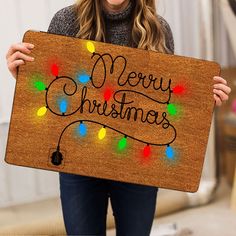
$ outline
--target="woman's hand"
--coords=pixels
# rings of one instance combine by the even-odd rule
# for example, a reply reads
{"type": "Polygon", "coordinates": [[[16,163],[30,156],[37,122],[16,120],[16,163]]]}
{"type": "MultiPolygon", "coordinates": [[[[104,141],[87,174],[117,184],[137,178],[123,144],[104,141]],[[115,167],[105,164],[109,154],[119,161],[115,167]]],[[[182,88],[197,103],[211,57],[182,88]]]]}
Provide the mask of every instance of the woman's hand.
{"type": "Polygon", "coordinates": [[[227,81],[221,77],[217,76],[216,76],[212,79],[214,79],[215,83],[213,87],[214,98],[217,106],[221,106],[223,102],[223,101],[227,101],[231,92],[231,88],[228,86],[227,85],[227,81]]]}
{"type": "Polygon", "coordinates": [[[18,44],[13,44],[8,51],[6,57],[8,68],[15,79],[17,75],[17,68],[21,65],[25,64],[25,61],[30,61],[30,62],[34,61],[34,58],[29,56],[29,55],[34,47],[34,45],[29,43],[16,43],[18,44]]]}

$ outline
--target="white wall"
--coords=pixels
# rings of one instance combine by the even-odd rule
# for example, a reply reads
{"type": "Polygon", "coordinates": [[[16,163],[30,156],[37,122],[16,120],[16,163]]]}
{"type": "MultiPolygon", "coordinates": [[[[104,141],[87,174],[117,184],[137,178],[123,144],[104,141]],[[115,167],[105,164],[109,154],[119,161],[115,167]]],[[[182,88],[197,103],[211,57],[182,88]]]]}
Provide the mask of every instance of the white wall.
{"type": "Polygon", "coordinates": [[[7,135],[14,91],[15,81],[12,77],[7,68],[5,59],[5,55],[10,45],[16,42],[20,42],[26,30],[31,29],[46,31],[48,27],[50,20],[56,11],[75,2],[72,0],[41,0],[37,1],[27,0],[8,0],[4,2],[4,7],[0,7],[0,28],[2,29],[1,33],[0,54],[0,135],[0,207],[4,207],[10,205],[37,200],[58,195],[58,174],[53,172],[13,166],[4,163],[5,149],[7,135]]]}
{"type": "MultiPolygon", "coordinates": [[[[8,0],[4,2],[4,7],[0,7],[0,24],[1,32],[0,55],[0,136],[0,207],[18,203],[40,199],[51,196],[58,195],[58,174],[52,172],[12,166],[5,164],[3,160],[8,128],[8,123],[10,118],[15,82],[8,71],[6,66],[5,55],[10,45],[15,42],[20,42],[25,31],[31,29],[46,31],[53,14],[59,9],[74,2],[74,0],[42,0],[38,1],[26,0],[8,0]]],[[[212,31],[211,13],[201,10],[206,7],[210,7],[210,0],[158,0],[159,8],[159,14],[165,17],[170,24],[174,34],[176,54],[207,59],[212,59],[213,55],[211,42],[212,38],[211,29],[212,31]]],[[[214,155],[211,151],[210,155],[214,160],[214,155]]],[[[227,43],[224,47],[230,47],[227,43]]],[[[211,149],[213,148],[213,144],[211,144],[211,149]]],[[[212,135],[211,141],[214,139],[212,135]]]]}

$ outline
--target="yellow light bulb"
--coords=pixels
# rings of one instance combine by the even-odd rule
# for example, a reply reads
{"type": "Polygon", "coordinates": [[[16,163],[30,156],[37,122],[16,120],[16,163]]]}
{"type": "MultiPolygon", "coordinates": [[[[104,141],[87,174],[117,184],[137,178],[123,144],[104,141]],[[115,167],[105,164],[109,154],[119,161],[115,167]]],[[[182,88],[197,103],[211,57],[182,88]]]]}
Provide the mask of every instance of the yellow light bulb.
{"type": "Polygon", "coordinates": [[[99,140],[103,140],[105,138],[106,134],[106,130],[103,126],[103,128],[101,128],[98,134],[98,136],[99,140]]]}
{"type": "Polygon", "coordinates": [[[87,43],[87,48],[90,53],[94,53],[95,52],[95,48],[94,44],[90,41],[88,42],[87,43]]]}
{"type": "Polygon", "coordinates": [[[47,109],[44,105],[44,107],[41,107],[37,112],[37,116],[41,117],[45,115],[47,111],[47,109]]]}

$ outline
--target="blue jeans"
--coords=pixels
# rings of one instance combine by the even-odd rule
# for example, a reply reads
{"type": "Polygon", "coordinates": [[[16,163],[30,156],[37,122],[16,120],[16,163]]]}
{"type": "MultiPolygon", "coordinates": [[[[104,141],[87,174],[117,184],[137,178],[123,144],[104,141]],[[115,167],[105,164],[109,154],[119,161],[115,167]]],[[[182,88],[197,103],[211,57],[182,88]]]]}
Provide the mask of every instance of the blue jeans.
{"type": "Polygon", "coordinates": [[[149,236],[151,229],[155,212],[156,200],[158,188],[154,187],[135,184],[126,183],[115,181],[64,173],[60,172],[59,174],[60,180],[60,195],[61,199],[63,216],[67,234],[69,235],[90,236],[106,236],[106,219],[108,203],[108,199],[110,198],[112,208],[116,226],[116,236],[149,236]]]}

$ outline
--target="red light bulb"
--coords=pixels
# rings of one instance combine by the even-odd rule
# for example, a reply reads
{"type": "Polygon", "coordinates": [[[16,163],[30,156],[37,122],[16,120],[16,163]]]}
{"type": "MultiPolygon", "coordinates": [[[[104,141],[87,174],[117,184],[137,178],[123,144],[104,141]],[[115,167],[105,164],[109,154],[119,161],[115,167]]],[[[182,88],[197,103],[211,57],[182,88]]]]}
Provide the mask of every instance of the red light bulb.
{"type": "Polygon", "coordinates": [[[149,157],[151,154],[151,147],[148,145],[144,147],[143,153],[144,157],[149,157]]]}
{"type": "Polygon", "coordinates": [[[111,89],[107,88],[104,93],[104,98],[106,102],[107,100],[107,103],[110,99],[112,95],[112,93],[111,89]]]}
{"type": "Polygon", "coordinates": [[[54,76],[58,76],[59,72],[59,68],[58,65],[54,64],[51,66],[51,71],[54,76]]]}
{"type": "Polygon", "coordinates": [[[173,89],[173,93],[175,94],[179,94],[180,95],[184,93],[185,91],[185,90],[184,86],[178,85],[173,89]]]}

